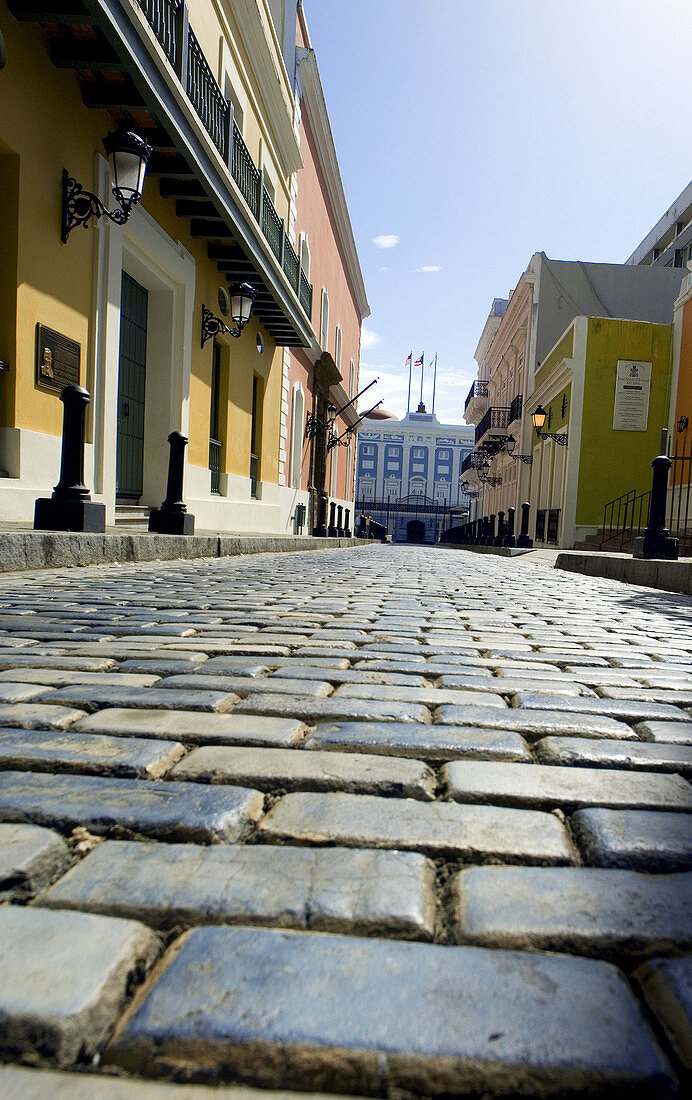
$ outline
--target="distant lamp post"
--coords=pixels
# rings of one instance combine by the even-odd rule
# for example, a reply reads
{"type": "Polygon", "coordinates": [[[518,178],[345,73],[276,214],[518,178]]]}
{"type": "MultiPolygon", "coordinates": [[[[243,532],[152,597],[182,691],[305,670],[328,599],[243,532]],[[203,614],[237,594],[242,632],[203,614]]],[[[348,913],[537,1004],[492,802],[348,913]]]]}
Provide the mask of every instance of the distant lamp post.
{"type": "Polygon", "coordinates": [[[678,433],[684,433],[688,427],[689,421],[687,416],[682,415],[677,422],[676,426],[678,433]]]}
{"type": "Polygon", "coordinates": [[[257,292],[256,287],[245,282],[234,285],[230,293],[230,316],[236,327],[232,329],[220,318],[215,317],[212,311],[202,304],[202,321],[201,346],[203,347],[207,340],[221,333],[225,333],[235,338],[239,338],[250,318],[257,292]]]}
{"type": "Polygon", "coordinates": [[[545,409],[539,404],[532,415],[532,423],[538,437],[545,439],[552,439],[557,445],[566,446],[568,442],[568,433],[547,433],[542,431],[547,415],[545,409]]]}
{"type": "Polygon", "coordinates": [[[64,169],[62,177],[63,181],[61,239],[65,244],[72,229],[80,225],[86,227],[91,219],[105,216],[115,223],[121,225],[125,224],[142,195],[147,165],[153,148],[127,123],[121,123],[118,129],[109,133],[102,141],[109,159],[113,181],[112,192],[119,205],[114,211],[109,211],[97,196],[86,190],[64,169]]]}
{"type": "Polygon", "coordinates": [[[530,455],[515,453],[516,441],[514,437],[510,436],[505,443],[505,450],[512,459],[520,461],[527,465],[531,465],[533,461],[533,457],[530,455]]]}

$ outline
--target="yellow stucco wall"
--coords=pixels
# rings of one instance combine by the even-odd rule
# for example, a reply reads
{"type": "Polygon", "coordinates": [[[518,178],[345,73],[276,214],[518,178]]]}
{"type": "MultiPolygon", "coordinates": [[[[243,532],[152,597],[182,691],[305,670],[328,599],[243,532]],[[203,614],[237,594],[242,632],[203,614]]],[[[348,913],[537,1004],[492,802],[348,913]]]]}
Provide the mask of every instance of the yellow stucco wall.
{"type": "MultiPolygon", "coordinates": [[[[671,365],[672,326],[625,320],[591,318],[588,322],[587,336],[576,523],[586,525],[601,525],[604,505],[621,494],[633,489],[640,493],[651,488],[651,461],[659,452],[661,428],[667,424],[671,365]],[[639,360],[653,363],[647,430],[643,432],[631,431],[613,431],[616,367],[618,360],[639,360]]],[[[571,430],[579,430],[576,424],[571,430]]]]}
{"type": "MultiPolygon", "coordinates": [[[[0,207],[0,258],[7,261],[0,277],[0,357],[10,361],[10,374],[0,375],[2,424],[58,436],[62,428],[62,405],[57,394],[35,385],[35,337],[39,322],[78,342],[81,348],[80,384],[94,391],[88,371],[91,324],[94,303],[96,234],[93,227],[73,229],[66,245],[60,239],[62,170],[64,166],[86,189],[95,190],[95,153],[103,154],[102,137],[115,126],[107,112],[84,108],[76,74],[54,68],[48,61],[46,38],[38,28],[12,20],[0,0],[8,58],[0,83],[0,182],[4,200],[0,207]],[[13,288],[16,266],[16,314],[13,288]]],[[[230,371],[228,389],[226,471],[248,478],[253,370],[261,376],[265,386],[262,469],[262,479],[277,482],[281,400],[281,349],[276,349],[267,332],[253,318],[240,339],[229,341],[230,371]],[[262,336],[263,353],[259,356],[254,338],[262,336]]],[[[208,256],[206,242],[189,237],[187,220],[176,217],[174,201],[160,197],[157,179],[147,179],[142,205],[174,241],[179,239],[196,263],[195,297],[191,355],[189,462],[207,468],[212,354],[211,342],[200,348],[202,302],[217,312],[217,288],[226,280],[208,256]]]]}

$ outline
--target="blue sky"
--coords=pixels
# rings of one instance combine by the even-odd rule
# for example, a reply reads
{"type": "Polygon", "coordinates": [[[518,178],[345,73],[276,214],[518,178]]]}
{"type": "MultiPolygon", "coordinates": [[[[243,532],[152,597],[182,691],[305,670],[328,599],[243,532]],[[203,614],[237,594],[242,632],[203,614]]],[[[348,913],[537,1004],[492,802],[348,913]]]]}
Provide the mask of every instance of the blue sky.
{"type": "MultiPolygon", "coordinates": [[[[508,297],[534,252],[544,251],[552,258],[622,263],[692,177],[689,149],[689,112],[692,99],[692,0],[303,0],[316,52],[372,315],[364,327],[361,385],[378,375],[382,381],[370,391],[398,416],[405,412],[408,386],[407,354],[438,356],[436,412],[442,421],[463,422],[464,399],[475,374],[474,351],[494,297],[508,297]]],[[[425,371],[424,398],[430,410],[433,374],[425,371]]],[[[420,374],[413,384],[412,404],[420,395],[420,374]]]]}

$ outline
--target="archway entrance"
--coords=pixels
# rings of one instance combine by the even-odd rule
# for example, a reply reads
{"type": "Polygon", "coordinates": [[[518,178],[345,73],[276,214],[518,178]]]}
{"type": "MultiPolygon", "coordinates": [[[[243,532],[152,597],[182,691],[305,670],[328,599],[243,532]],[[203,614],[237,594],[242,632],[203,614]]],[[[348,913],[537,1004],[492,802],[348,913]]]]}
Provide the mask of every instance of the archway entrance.
{"type": "Polygon", "coordinates": [[[425,522],[418,520],[410,520],[406,526],[406,541],[414,543],[425,543],[425,522]]]}

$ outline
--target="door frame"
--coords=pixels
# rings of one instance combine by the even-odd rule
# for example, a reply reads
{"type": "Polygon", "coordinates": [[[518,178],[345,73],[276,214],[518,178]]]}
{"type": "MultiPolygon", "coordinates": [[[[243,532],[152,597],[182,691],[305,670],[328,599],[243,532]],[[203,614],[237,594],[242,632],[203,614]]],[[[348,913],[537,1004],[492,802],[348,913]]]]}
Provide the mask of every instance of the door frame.
{"type": "MultiPolygon", "coordinates": [[[[114,523],[117,407],[119,362],[121,277],[123,270],[148,290],[149,296],[144,458],[142,505],[158,505],[165,496],[168,460],[167,436],[173,429],[188,434],[191,362],[195,298],[196,266],[192,256],[179,241],[174,241],[141,205],[136,205],[126,226],[118,227],[101,218],[94,228],[98,235],[95,279],[97,288],[89,354],[88,387],[93,397],[94,489],[106,502],[107,523],[114,523]]],[[[99,197],[107,205],[111,200],[109,167],[103,156],[95,155],[99,197]]]]}

